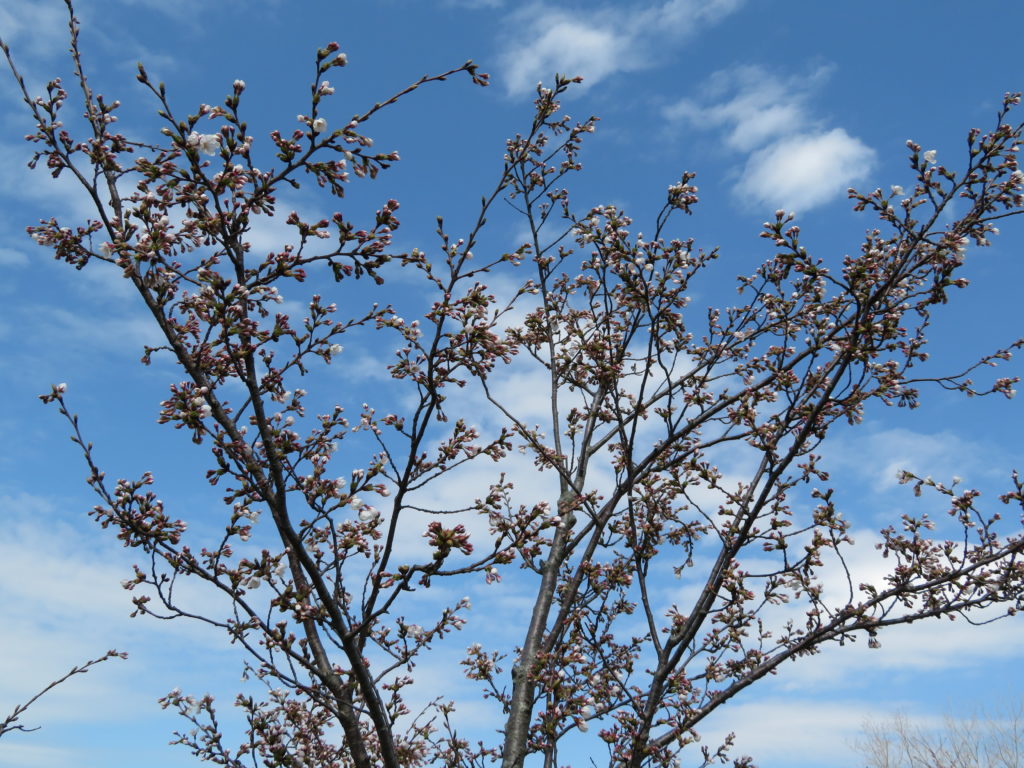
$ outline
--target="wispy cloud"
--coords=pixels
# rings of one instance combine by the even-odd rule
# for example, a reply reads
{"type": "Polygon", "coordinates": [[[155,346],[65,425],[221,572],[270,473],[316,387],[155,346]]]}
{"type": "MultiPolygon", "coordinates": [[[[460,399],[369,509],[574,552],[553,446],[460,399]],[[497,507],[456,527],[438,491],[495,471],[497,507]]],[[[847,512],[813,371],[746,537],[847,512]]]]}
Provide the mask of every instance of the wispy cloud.
{"type": "Polygon", "coordinates": [[[63,54],[67,35],[67,12],[62,3],[29,3],[22,0],[0,0],[0,34],[8,45],[25,54],[35,57],[47,57],[56,54],[63,54]]]}
{"type": "Polygon", "coordinates": [[[29,261],[28,257],[23,250],[17,250],[0,246],[0,267],[18,267],[27,265],[29,261]]]}
{"type": "Polygon", "coordinates": [[[669,121],[699,130],[724,130],[723,144],[727,149],[746,154],[744,166],[737,168],[738,180],[734,188],[736,195],[745,202],[756,206],[793,208],[803,211],[829,202],[842,194],[850,185],[863,179],[875,164],[875,151],[842,128],[828,126],[826,120],[815,115],[810,106],[811,98],[831,74],[832,67],[821,66],[807,74],[785,78],[774,75],[759,67],[746,65],[719,71],[708,80],[703,100],[681,99],[663,111],[669,121]]]}
{"type": "Polygon", "coordinates": [[[829,78],[833,68],[829,66],[820,66],[808,73],[786,78],[774,76],[758,66],[742,65],[715,72],[703,85],[704,96],[703,100],[681,99],[665,109],[665,117],[674,122],[684,121],[699,129],[728,128],[723,141],[728,148],[748,152],[782,136],[806,130],[815,124],[808,107],[809,96],[829,78]]]}
{"type": "Polygon", "coordinates": [[[845,435],[834,440],[827,455],[832,464],[842,470],[855,473],[876,493],[898,488],[898,473],[905,470],[921,476],[932,474],[940,481],[948,484],[955,475],[962,476],[969,485],[995,482],[1000,488],[1015,458],[1006,454],[1005,449],[990,447],[947,430],[922,432],[901,428],[879,429],[873,425],[867,430],[857,435],[845,435]]]}
{"type": "Polygon", "coordinates": [[[534,3],[515,13],[506,27],[518,31],[504,43],[499,61],[503,84],[509,95],[517,96],[526,93],[539,81],[549,81],[555,72],[584,78],[584,86],[591,86],[614,74],[641,70],[656,65],[659,48],[654,42],[668,38],[677,43],[694,35],[700,28],[714,24],[740,7],[745,0],[669,0],[639,11],[610,5],[602,8],[570,9],[534,3]]]}
{"type": "Polygon", "coordinates": [[[729,705],[710,719],[703,736],[704,744],[715,745],[721,743],[729,732],[735,732],[737,737],[731,756],[752,755],[759,765],[812,764],[818,766],[847,766],[851,764],[851,753],[843,749],[843,744],[851,742],[859,731],[864,720],[878,711],[873,703],[855,701],[794,700],[790,697],[751,702],[741,701],[729,705]]]}

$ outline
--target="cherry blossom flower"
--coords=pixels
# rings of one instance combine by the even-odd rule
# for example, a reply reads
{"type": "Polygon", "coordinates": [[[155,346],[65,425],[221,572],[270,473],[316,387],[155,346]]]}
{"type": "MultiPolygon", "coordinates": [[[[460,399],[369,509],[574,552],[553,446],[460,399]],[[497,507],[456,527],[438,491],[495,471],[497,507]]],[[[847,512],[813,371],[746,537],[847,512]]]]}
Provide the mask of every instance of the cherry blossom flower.
{"type": "Polygon", "coordinates": [[[368,506],[361,509],[358,514],[360,521],[367,523],[373,521],[379,516],[379,512],[373,507],[368,506]]]}
{"type": "Polygon", "coordinates": [[[189,147],[195,148],[204,154],[213,156],[219,151],[220,147],[221,138],[219,134],[203,134],[193,131],[189,136],[187,142],[189,147]]]}

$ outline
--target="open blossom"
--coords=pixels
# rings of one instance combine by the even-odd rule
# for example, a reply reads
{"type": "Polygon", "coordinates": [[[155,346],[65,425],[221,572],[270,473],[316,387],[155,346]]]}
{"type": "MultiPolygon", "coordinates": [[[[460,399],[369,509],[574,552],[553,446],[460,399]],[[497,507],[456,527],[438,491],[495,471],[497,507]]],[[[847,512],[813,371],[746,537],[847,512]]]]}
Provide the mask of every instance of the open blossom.
{"type": "Polygon", "coordinates": [[[313,132],[320,133],[326,131],[327,127],[327,120],[324,118],[318,118],[312,121],[312,128],[313,132]]]}
{"type": "Polygon", "coordinates": [[[193,131],[189,136],[187,142],[189,147],[196,148],[205,155],[214,155],[219,151],[221,138],[219,134],[203,134],[193,131]]]}
{"type": "Polygon", "coordinates": [[[934,164],[936,160],[937,151],[933,149],[924,152],[923,157],[926,162],[930,164],[934,164]]]}
{"type": "Polygon", "coordinates": [[[335,87],[331,86],[329,81],[325,80],[320,84],[319,91],[321,94],[328,95],[335,93],[335,87]]]}
{"type": "Polygon", "coordinates": [[[892,194],[900,196],[904,195],[904,188],[900,185],[892,185],[891,188],[892,194]]]}
{"type": "Polygon", "coordinates": [[[373,521],[379,516],[379,512],[375,508],[367,506],[360,510],[358,514],[360,521],[367,523],[373,521]]]}

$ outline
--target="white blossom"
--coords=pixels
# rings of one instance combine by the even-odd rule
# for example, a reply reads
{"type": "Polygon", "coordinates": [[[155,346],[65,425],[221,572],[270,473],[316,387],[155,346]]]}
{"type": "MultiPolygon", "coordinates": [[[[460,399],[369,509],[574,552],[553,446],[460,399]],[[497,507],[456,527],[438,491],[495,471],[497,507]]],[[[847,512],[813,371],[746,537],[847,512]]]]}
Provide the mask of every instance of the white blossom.
{"type": "Polygon", "coordinates": [[[892,185],[891,190],[894,195],[900,196],[904,195],[904,188],[900,185],[892,185]]]}
{"type": "Polygon", "coordinates": [[[313,132],[317,133],[321,133],[327,130],[327,120],[321,117],[316,119],[312,121],[312,128],[313,132]]]}
{"type": "Polygon", "coordinates": [[[358,514],[360,521],[367,523],[376,519],[379,514],[375,508],[368,506],[360,510],[358,514]]]}
{"type": "Polygon", "coordinates": [[[189,147],[195,148],[204,154],[209,155],[214,155],[219,151],[221,138],[219,134],[203,134],[193,131],[189,136],[187,142],[189,147]]]}
{"type": "Polygon", "coordinates": [[[933,149],[927,151],[923,153],[923,158],[926,162],[930,164],[934,164],[936,160],[937,151],[933,149]]]}

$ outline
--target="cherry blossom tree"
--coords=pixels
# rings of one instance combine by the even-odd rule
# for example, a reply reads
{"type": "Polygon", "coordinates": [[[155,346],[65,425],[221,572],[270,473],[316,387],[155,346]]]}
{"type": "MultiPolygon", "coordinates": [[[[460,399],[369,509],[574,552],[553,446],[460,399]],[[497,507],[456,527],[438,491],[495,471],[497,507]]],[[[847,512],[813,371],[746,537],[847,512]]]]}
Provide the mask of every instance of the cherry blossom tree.
{"type": "Polygon", "coordinates": [[[388,198],[367,223],[277,210],[279,189],[314,184],[337,198],[398,162],[398,152],[376,150],[368,132],[376,116],[415,90],[457,75],[488,83],[472,62],[417,82],[339,125],[326,109],[347,58],[334,42],[317,51],[308,109],[295,129],[271,132],[269,154],[246,127],[243,81],[235,80],[223,102],[182,115],[140,64],[138,80],[159,106],[160,132],[143,141],[116,132],[118,102],[98,94],[85,73],[72,2],[67,0],[76,96],[85,109],[86,133],[76,137],[61,121],[71,95],[59,78],[34,97],[2,46],[34,120],[32,165],[76,179],[96,210],[86,222],[43,221],[27,229],[37,243],[74,268],[116,270],[133,288],[164,342],[144,350],[143,364],[171,359],[178,370],[158,417],[210,452],[206,480],[224,496],[220,534],[205,540],[152,491],[158,476],[108,480],[61,384],[42,397],[67,419],[99,500],[90,515],[141,557],[126,583],[137,614],[205,621],[247,652],[246,675],[267,684],[265,696],[238,695],[249,733],[237,747],[227,745],[212,698],[173,691],[160,702],[191,723],[176,739],[203,760],[225,765],[310,766],[558,766],[563,739],[585,740],[613,766],[752,765],[722,745],[697,744],[702,721],[750,685],[828,644],[864,642],[875,648],[888,627],[936,617],[1011,615],[1020,608],[1024,569],[1018,516],[1024,493],[1018,475],[994,508],[980,506],[978,490],[905,473],[901,481],[936,500],[939,516],[905,515],[880,532],[890,572],[881,580],[862,582],[846,560],[854,544],[819,451],[836,425],[857,425],[869,408],[917,405],[930,388],[1013,397],[1016,378],[983,378],[1024,341],[982,354],[966,371],[924,365],[931,316],[968,285],[961,272],[967,248],[986,246],[1001,221],[1023,210],[1024,178],[1017,156],[1022,126],[1009,120],[1021,96],[1008,93],[990,132],[970,131],[963,168],[948,167],[917,143],[907,142],[914,187],[849,194],[875,222],[855,253],[834,264],[805,250],[794,214],[777,210],[762,227],[766,259],[739,287],[738,305],[688,310],[695,285],[712,275],[718,253],[675,234],[699,201],[691,172],[670,187],[648,237],[632,233],[632,219],[612,205],[578,212],[567,192],[596,119],[575,122],[560,112],[559,99],[575,81],[562,75],[537,91],[532,121],[510,140],[473,225],[459,236],[439,220],[435,239],[403,253],[393,246],[400,203],[388,198]],[[502,713],[497,740],[472,742],[445,695],[414,712],[415,666],[453,639],[472,612],[469,599],[455,599],[424,624],[411,619],[425,590],[485,581],[498,599],[509,581],[530,587],[533,606],[513,648],[470,645],[460,669],[502,713]],[[391,386],[311,412],[318,372],[343,362],[359,344],[370,344],[391,386]],[[398,274],[416,279],[429,305],[413,320],[367,298],[366,284],[386,286],[398,274]],[[548,416],[536,424],[503,385],[526,371],[544,376],[548,416]],[[529,237],[506,251],[483,244],[487,220],[509,204],[521,218],[529,237]],[[492,477],[461,506],[431,506],[469,466],[492,477]],[[269,254],[254,252],[251,233],[270,217],[284,217],[294,238],[269,254]],[[226,597],[224,614],[198,612],[174,589],[183,580],[226,597]],[[510,469],[521,451],[551,484],[551,494],[533,498],[510,469]],[[487,405],[486,428],[458,417],[467,402],[487,405]],[[277,306],[311,282],[302,317],[277,306]],[[673,574],[692,588],[665,601],[662,578],[673,574]],[[743,477],[721,466],[727,451],[745,456],[743,477]],[[398,341],[393,357],[381,360],[381,338],[398,341]],[[410,530],[426,545],[409,557],[410,530]]]}

